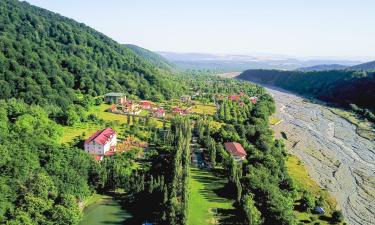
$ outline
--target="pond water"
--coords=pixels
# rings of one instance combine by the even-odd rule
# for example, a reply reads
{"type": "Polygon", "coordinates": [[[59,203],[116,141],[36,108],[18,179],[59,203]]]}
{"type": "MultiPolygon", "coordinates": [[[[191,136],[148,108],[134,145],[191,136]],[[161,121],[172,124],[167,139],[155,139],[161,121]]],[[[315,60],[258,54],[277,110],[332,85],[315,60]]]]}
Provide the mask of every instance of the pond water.
{"type": "Polygon", "coordinates": [[[84,213],[83,220],[78,225],[111,225],[122,224],[133,216],[122,208],[118,201],[109,196],[104,196],[101,200],[94,204],[90,205],[84,209],[84,213]]]}

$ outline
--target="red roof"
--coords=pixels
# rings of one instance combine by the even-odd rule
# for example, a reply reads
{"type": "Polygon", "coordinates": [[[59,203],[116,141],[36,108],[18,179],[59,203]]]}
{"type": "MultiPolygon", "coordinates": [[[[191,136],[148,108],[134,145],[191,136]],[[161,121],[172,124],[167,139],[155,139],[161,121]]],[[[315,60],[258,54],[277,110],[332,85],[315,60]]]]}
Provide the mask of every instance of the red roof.
{"type": "Polygon", "coordinates": [[[113,135],[117,133],[111,128],[107,128],[105,129],[100,131],[100,130],[93,134],[90,138],[85,141],[85,144],[87,144],[93,141],[102,145],[105,145],[113,136],[113,135]]]}
{"type": "Polygon", "coordinates": [[[234,101],[239,101],[240,100],[240,96],[238,95],[231,95],[233,96],[229,96],[228,99],[234,101]]]}
{"type": "Polygon", "coordinates": [[[224,142],[225,149],[231,154],[237,156],[243,157],[247,155],[247,154],[241,144],[240,144],[236,142],[226,142],[225,144],[224,142]]]}
{"type": "Polygon", "coordinates": [[[152,102],[148,101],[140,101],[139,104],[143,106],[151,106],[152,104],[152,102]]]}
{"type": "Polygon", "coordinates": [[[161,108],[153,111],[155,112],[153,113],[165,113],[165,110],[161,108]]]}

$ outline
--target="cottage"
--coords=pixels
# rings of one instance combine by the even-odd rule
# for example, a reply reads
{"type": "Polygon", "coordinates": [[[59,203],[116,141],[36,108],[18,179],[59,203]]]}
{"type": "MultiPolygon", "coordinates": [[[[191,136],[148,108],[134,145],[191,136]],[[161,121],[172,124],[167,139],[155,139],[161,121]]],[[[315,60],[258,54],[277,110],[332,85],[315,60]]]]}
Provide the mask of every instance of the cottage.
{"type": "Polygon", "coordinates": [[[236,142],[228,142],[224,143],[225,148],[233,157],[236,161],[241,161],[246,159],[247,154],[242,145],[236,142]]]}
{"type": "Polygon", "coordinates": [[[95,155],[95,158],[100,161],[103,157],[103,156],[107,156],[112,155],[114,154],[117,142],[117,135],[115,131],[111,128],[105,128],[107,129],[100,130],[95,133],[88,139],[84,142],[84,150],[89,153],[95,155]]]}
{"type": "Polygon", "coordinates": [[[140,107],[139,104],[136,103],[132,101],[129,101],[121,105],[121,107],[124,113],[135,115],[137,115],[142,111],[138,108],[140,107]]]}
{"type": "Polygon", "coordinates": [[[228,99],[232,101],[239,101],[241,97],[242,96],[236,95],[230,95],[232,96],[228,96],[228,99]]]}
{"type": "Polygon", "coordinates": [[[165,110],[161,108],[154,110],[153,113],[154,117],[161,118],[165,116],[165,110]]]}
{"type": "Polygon", "coordinates": [[[191,101],[191,96],[187,95],[184,95],[180,97],[180,101],[183,102],[185,102],[186,103],[191,101]]]}
{"type": "Polygon", "coordinates": [[[123,104],[126,102],[126,95],[124,93],[120,93],[110,92],[112,93],[108,93],[104,95],[104,100],[106,103],[123,104]]]}
{"type": "Polygon", "coordinates": [[[258,98],[254,96],[252,97],[250,97],[249,100],[254,104],[256,104],[258,100],[258,98]]]}
{"type": "Polygon", "coordinates": [[[139,104],[141,108],[147,110],[151,109],[153,104],[151,103],[153,102],[147,101],[140,101],[139,104]]]}

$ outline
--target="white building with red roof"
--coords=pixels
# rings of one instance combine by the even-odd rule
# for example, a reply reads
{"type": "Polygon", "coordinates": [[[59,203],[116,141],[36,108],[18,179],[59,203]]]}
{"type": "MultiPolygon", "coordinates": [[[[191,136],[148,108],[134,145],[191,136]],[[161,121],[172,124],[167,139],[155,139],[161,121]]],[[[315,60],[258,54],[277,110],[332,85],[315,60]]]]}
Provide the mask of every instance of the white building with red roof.
{"type": "Polygon", "coordinates": [[[140,101],[139,104],[142,109],[146,109],[148,110],[152,108],[153,103],[149,101],[143,100],[144,101],[140,101]]]}
{"type": "Polygon", "coordinates": [[[234,142],[227,142],[225,143],[224,144],[225,148],[233,157],[236,161],[241,161],[246,159],[247,154],[246,152],[240,143],[234,142]]]}
{"type": "Polygon", "coordinates": [[[159,108],[155,110],[154,109],[153,113],[155,117],[160,118],[165,116],[165,110],[161,108],[159,108]]]}
{"type": "Polygon", "coordinates": [[[84,150],[89,153],[98,156],[104,156],[113,155],[115,151],[115,148],[117,144],[117,133],[111,128],[105,128],[107,129],[100,130],[95,133],[88,139],[84,142],[84,150]]]}

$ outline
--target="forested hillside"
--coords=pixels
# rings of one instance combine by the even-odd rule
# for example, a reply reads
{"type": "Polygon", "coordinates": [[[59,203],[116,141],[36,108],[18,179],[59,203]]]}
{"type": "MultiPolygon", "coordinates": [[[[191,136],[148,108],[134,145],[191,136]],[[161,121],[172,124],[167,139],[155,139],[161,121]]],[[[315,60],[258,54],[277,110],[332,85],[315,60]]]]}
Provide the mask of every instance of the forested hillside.
{"type": "Polygon", "coordinates": [[[347,68],[350,70],[360,70],[371,71],[375,71],[375,61],[370,61],[372,62],[369,62],[361,64],[347,68]]]}
{"type": "Polygon", "coordinates": [[[296,70],[301,71],[307,72],[312,71],[322,71],[337,70],[341,70],[347,68],[347,66],[338,64],[324,64],[320,65],[317,65],[309,67],[302,67],[296,70]]]}
{"type": "Polygon", "coordinates": [[[368,110],[375,111],[375,72],[351,71],[344,70],[338,71],[325,71],[307,72],[289,71],[267,70],[247,70],[237,77],[238,79],[247,80],[279,87],[304,95],[317,98],[340,106],[347,107],[354,104],[364,109],[362,113],[368,118],[374,120],[374,115],[368,110]]]}
{"type": "Polygon", "coordinates": [[[170,70],[173,69],[174,66],[166,59],[162,56],[156,53],[143,48],[135,45],[130,44],[126,44],[125,46],[130,49],[136,54],[146,60],[153,65],[162,69],[170,70]]]}
{"type": "Polygon", "coordinates": [[[5,99],[13,97],[24,99],[26,103],[34,103],[44,105],[51,105],[64,110],[77,99],[77,92],[94,96],[101,95],[108,91],[120,91],[143,98],[156,100],[170,98],[180,91],[178,86],[165,77],[148,62],[124,46],[119,44],[102,34],[82,24],[43,9],[29,5],[28,3],[15,0],[1,0],[0,6],[0,99],[5,99]]]}

